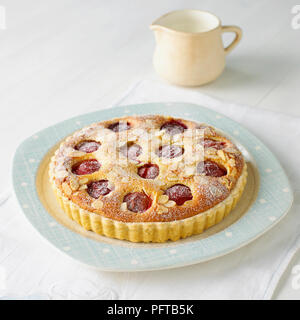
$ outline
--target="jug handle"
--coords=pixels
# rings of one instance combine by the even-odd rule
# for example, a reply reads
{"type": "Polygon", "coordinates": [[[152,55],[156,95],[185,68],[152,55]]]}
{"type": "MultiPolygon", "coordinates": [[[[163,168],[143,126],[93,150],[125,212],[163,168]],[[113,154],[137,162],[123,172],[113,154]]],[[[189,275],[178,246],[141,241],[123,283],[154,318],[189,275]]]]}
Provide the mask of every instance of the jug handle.
{"type": "Polygon", "coordinates": [[[237,44],[238,44],[242,37],[242,29],[237,26],[222,26],[222,33],[227,32],[233,32],[235,33],[235,37],[233,41],[225,48],[224,47],[225,54],[227,54],[232,51],[237,44]]]}

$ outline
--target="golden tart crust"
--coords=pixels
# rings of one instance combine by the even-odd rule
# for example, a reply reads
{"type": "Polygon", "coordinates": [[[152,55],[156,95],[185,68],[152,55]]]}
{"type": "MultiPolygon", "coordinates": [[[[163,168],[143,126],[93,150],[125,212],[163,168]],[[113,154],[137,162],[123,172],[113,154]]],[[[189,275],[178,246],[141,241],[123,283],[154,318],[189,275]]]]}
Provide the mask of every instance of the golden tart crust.
{"type": "Polygon", "coordinates": [[[194,234],[198,234],[222,220],[234,207],[242,194],[247,178],[247,169],[243,156],[236,146],[211,126],[183,119],[155,115],[118,118],[93,124],[76,132],[62,143],[52,158],[50,165],[50,180],[58,200],[65,212],[86,229],[109,237],[137,242],[164,242],[168,240],[174,241],[194,234]],[[126,200],[126,195],[139,192],[149,199],[149,208],[143,211],[137,211],[130,206],[131,202],[126,200]],[[86,160],[97,160],[100,166],[95,172],[88,174],[77,174],[76,167],[86,160]],[[174,193],[168,193],[169,189],[175,185],[183,185],[188,191],[184,203],[177,203],[176,194],[174,200],[170,199],[174,193]],[[159,169],[158,175],[153,179],[145,179],[139,175],[139,168],[147,164],[151,164],[159,169]],[[89,192],[91,184],[98,181],[106,181],[107,193],[96,197],[89,192]],[[224,176],[209,176],[202,166],[207,162],[212,162],[224,171],[224,176]],[[85,141],[96,142],[98,146],[94,152],[83,152],[78,146],[85,141]],[[173,148],[174,150],[161,151],[165,146],[173,148]],[[121,122],[120,131],[114,128],[121,122]],[[176,155],[172,158],[164,157],[171,154],[176,155]]]}

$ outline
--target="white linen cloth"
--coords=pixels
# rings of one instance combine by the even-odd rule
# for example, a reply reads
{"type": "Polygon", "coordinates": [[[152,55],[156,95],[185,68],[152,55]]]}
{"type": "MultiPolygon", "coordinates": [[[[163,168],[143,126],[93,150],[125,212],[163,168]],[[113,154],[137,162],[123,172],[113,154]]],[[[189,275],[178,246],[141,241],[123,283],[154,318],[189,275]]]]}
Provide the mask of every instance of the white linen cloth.
{"type": "Polygon", "coordinates": [[[300,156],[300,118],[293,118],[285,115],[220,101],[202,94],[196,89],[179,88],[154,81],[144,80],[139,82],[132,88],[114,105],[124,105],[147,102],[188,102],[198,104],[220,112],[244,125],[263,141],[277,156],[288,175],[294,190],[295,201],[288,215],[271,230],[247,246],[227,255],[205,263],[176,269],[150,272],[124,273],[102,272],[76,262],[59,252],[43,241],[26,219],[12,197],[0,204],[0,295],[6,298],[75,299],[218,299],[270,299],[280,278],[294,254],[300,246],[300,203],[299,199],[300,173],[298,160],[300,156]]]}

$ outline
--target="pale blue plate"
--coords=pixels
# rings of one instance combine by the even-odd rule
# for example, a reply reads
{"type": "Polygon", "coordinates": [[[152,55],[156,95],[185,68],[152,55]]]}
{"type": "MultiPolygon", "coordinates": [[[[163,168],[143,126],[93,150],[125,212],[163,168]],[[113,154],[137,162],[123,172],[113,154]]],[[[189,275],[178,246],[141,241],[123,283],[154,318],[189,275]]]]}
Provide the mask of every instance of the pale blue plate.
{"type": "Polygon", "coordinates": [[[86,264],[97,267],[103,270],[118,271],[138,271],[171,268],[198,263],[226,254],[252,241],[276,224],[288,211],[293,201],[293,194],[288,180],[280,164],[271,152],[261,141],[239,124],[228,118],[213,111],[197,105],[182,103],[150,103],[113,108],[83,115],[64,121],[37,133],[23,142],[16,151],[13,162],[13,184],[15,193],[24,214],[41,235],[56,247],[70,256],[86,264]],[[129,114],[162,114],[185,118],[207,123],[217,127],[230,135],[238,137],[239,142],[248,150],[257,163],[260,176],[260,187],[257,199],[247,212],[237,221],[224,230],[204,239],[187,242],[179,242],[172,246],[144,246],[128,247],[114,243],[100,242],[82,236],[57,223],[41,204],[37,193],[35,183],[36,174],[41,161],[50,148],[66,136],[82,127],[91,123],[129,114]]]}

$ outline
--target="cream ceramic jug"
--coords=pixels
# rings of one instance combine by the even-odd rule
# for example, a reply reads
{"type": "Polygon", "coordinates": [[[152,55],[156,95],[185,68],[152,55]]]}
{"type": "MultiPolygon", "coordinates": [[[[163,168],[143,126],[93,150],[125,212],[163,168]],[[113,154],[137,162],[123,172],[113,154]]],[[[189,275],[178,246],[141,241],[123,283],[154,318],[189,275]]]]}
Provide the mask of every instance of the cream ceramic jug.
{"type": "Polygon", "coordinates": [[[155,21],[150,27],[155,33],[156,43],[156,47],[153,61],[156,72],[162,77],[174,84],[185,86],[198,86],[215,80],[222,72],[225,66],[225,57],[238,43],[242,36],[242,30],[236,26],[222,26],[219,18],[208,12],[197,10],[181,10],[168,13],[155,21]],[[233,32],[236,34],[235,38],[229,46],[224,48],[222,40],[222,32],[233,32]]]}

